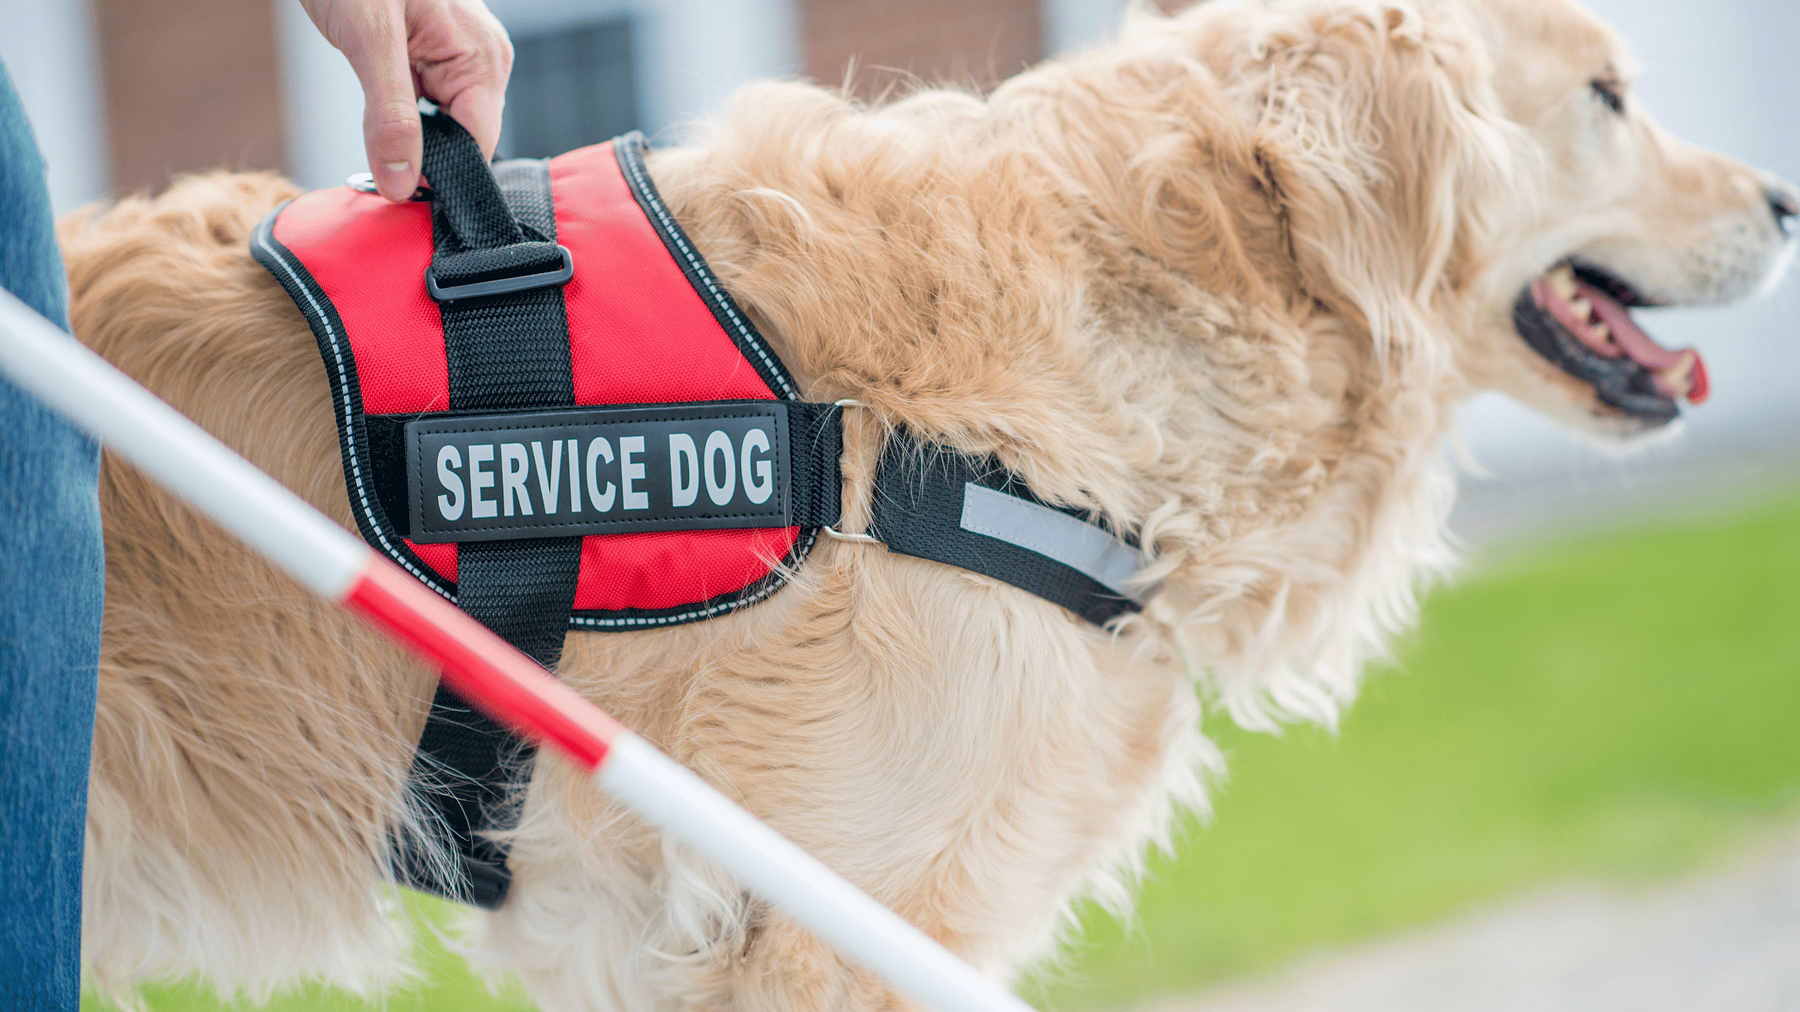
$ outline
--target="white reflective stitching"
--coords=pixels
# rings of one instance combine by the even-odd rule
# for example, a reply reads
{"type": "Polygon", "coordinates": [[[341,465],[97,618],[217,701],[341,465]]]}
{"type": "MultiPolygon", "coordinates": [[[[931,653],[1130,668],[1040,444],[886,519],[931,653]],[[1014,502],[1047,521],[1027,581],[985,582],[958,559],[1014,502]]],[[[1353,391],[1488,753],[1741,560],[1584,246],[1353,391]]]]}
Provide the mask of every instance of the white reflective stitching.
{"type": "MultiPolygon", "coordinates": [[[[301,291],[329,338],[339,378],[338,389],[344,410],[344,439],[359,499],[384,551],[405,569],[452,603],[457,599],[393,548],[371,509],[355,451],[352,407],[349,402],[346,371],[333,327],[285,257],[264,238],[272,236],[273,215],[256,233],[256,244],[275,258],[301,291]]],[[[641,161],[630,159],[631,171],[669,234],[675,240],[697,275],[705,282],[715,304],[724,311],[745,341],[756,350],[782,389],[787,400],[798,400],[797,394],[761,342],[720,296],[716,281],[683,240],[672,219],[640,171],[641,161]]],[[[604,618],[570,614],[570,625],[594,628],[655,627],[714,617],[760,602],[788,583],[780,568],[771,572],[768,583],[754,594],[709,607],[666,616],[604,618]]],[[[797,546],[795,562],[804,561],[816,543],[817,529],[807,529],[802,543],[797,546]]]]}
{"type": "MultiPolygon", "coordinates": [[[[702,609],[668,616],[629,617],[613,619],[571,615],[571,623],[587,626],[603,628],[664,626],[698,618],[711,618],[762,601],[786,585],[786,579],[778,569],[772,572],[770,582],[753,594],[702,609]]],[[[817,539],[817,529],[807,528],[803,543],[797,546],[798,559],[803,559],[809,554],[817,539]]]]}
{"type": "Polygon", "coordinates": [[[339,380],[335,394],[341,402],[344,419],[342,434],[358,498],[365,514],[383,549],[389,556],[433,590],[452,602],[456,600],[454,596],[400,554],[390,542],[373,512],[362,477],[354,439],[354,420],[353,407],[350,403],[346,371],[336,333],[328,318],[287,259],[271,242],[274,218],[272,214],[261,226],[255,236],[257,246],[274,258],[305,297],[312,317],[319,321],[329,340],[339,380]]]}
{"type": "Polygon", "coordinates": [[[783,374],[783,370],[733,309],[731,303],[721,297],[720,289],[710,271],[691,249],[643,172],[641,158],[626,159],[639,191],[650,203],[664,229],[664,233],[678,245],[689,265],[705,284],[713,304],[727,315],[738,332],[749,345],[754,348],[769,372],[780,385],[787,400],[797,400],[797,394],[783,374]]]}

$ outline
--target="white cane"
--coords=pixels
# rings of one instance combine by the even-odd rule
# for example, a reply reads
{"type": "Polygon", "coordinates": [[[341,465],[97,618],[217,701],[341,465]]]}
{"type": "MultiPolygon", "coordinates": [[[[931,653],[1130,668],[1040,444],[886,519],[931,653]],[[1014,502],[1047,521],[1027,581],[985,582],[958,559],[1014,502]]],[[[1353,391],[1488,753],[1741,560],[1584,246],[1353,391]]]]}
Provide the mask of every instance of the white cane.
{"type": "Polygon", "coordinates": [[[321,596],[361,616],[438,668],[447,684],[471,704],[518,732],[587,769],[606,791],[734,874],[742,883],[914,999],[945,1012],[1028,1011],[1024,1003],[815,860],[550,675],[547,671],[415,580],[12,296],[0,290],[0,372],[82,427],[321,596]]]}

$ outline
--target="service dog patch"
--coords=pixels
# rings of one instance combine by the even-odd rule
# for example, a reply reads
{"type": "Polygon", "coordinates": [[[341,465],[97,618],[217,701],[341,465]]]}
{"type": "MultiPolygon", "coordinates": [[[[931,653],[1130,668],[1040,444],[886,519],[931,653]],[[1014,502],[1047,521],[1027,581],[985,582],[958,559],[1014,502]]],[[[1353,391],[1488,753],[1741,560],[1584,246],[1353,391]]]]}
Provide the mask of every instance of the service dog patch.
{"type": "Polygon", "coordinates": [[[786,405],[778,401],[646,408],[592,408],[569,411],[457,416],[416,420],[406,424],[408,492],[412,540],[418,543],[466,542],[553,536],[728,528],[777,528],[791,526],[786,405]]]}

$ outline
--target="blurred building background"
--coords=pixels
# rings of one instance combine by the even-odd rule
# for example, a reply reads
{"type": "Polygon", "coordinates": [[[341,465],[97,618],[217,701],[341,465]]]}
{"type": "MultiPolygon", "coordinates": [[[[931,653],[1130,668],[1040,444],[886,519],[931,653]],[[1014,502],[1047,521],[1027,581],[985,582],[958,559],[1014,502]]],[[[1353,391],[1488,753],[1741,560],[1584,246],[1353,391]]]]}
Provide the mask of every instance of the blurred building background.
{"type": "MultiPolygon", "coordinates": [[[[359,92],[341,57],[316,35],[296,0],[5,0],[0,50],[32,112],[54,171],[53,193],[62,209],[110,192],[160,185],[173,172],[219,166],[283,169],[308,186],[331,185],[360,162],[359,92]]],[[[803,75],[837,84],[854,63],[858,89],[868,95],[906,73],[985,86],[1057,49],[1094,38],[1116,19],[1117,0],[916,0],[495,0],[489,5],[511,31],[518,49],[517,71],[509,97],[508,154],[547,155],[638,127],[654,133],[714,109],[741,81],[761,75],[803,75]]]]}
{"type": "MultiPolygon", "coordinates": [[[[33,117],[50,166],[53,197],[60,211],[107,194],[160,186],[175,171],[222,166],[282,169],[306,186],[327,186],[362,168],[360,92],[343,59],[314,32],[296,0],[0,0],[0,51],[33,117]]],[[[552,154],[638,127],[670,139],[684,122],[715,109],[740,82],[759,76],[796,74],[840,84],[853,66],[856,89],[870,95],[905,74],[986,86],[1043,56],[1100,40],[1115,28],[1126,0],[491,0],[491,7],[513,32],[518,53],[502,153],[552,154]]],[[[1540,498],[1578,491],[1589,504],[1629,495],[1647,483],[1697,488],[1687,477],[1698,466],[1728,484],[1742,468],[1786,467],[1800,432],[1800,341],[1787,317],[1792,290],[1767,302],[1725,313],[1659,314],[1659,335],[1704,349],[1714,378],[1715,401],[1694,414],[1685,438],[1655,453],[1622,462],[1597,458],[1538,418],[1494,397],[1473,406],[1465,430],[1479,460],[1516,487],[1477,489],[1469,525],[1480,535],[1532,511],[1540,498]]],[[[1792,96],[1800,91],[1800,64],[1786,51],[1800,34],[1800,4],[1745,0],[1597,0],[1592,5],[1622,28],[1647,65],[1642,98],[1675,132],[1800,179],[1800,131],[1794,130],[1792,96]]]]}

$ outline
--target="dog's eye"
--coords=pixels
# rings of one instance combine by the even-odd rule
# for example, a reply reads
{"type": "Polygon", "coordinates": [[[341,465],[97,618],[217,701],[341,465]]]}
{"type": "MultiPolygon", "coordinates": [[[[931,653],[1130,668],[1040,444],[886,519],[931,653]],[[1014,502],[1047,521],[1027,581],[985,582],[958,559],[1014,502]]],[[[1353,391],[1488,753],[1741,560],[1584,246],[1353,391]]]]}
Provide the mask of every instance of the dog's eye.
{"type": "Polygon", "coordinates": [[[1621,86],[1614,82],[1603,80],[1595,80],[1591,86],[1594,92],[1607,106],[1613,113],[1621,115],[1625,114],[1625,99],[1621,86]]]}

